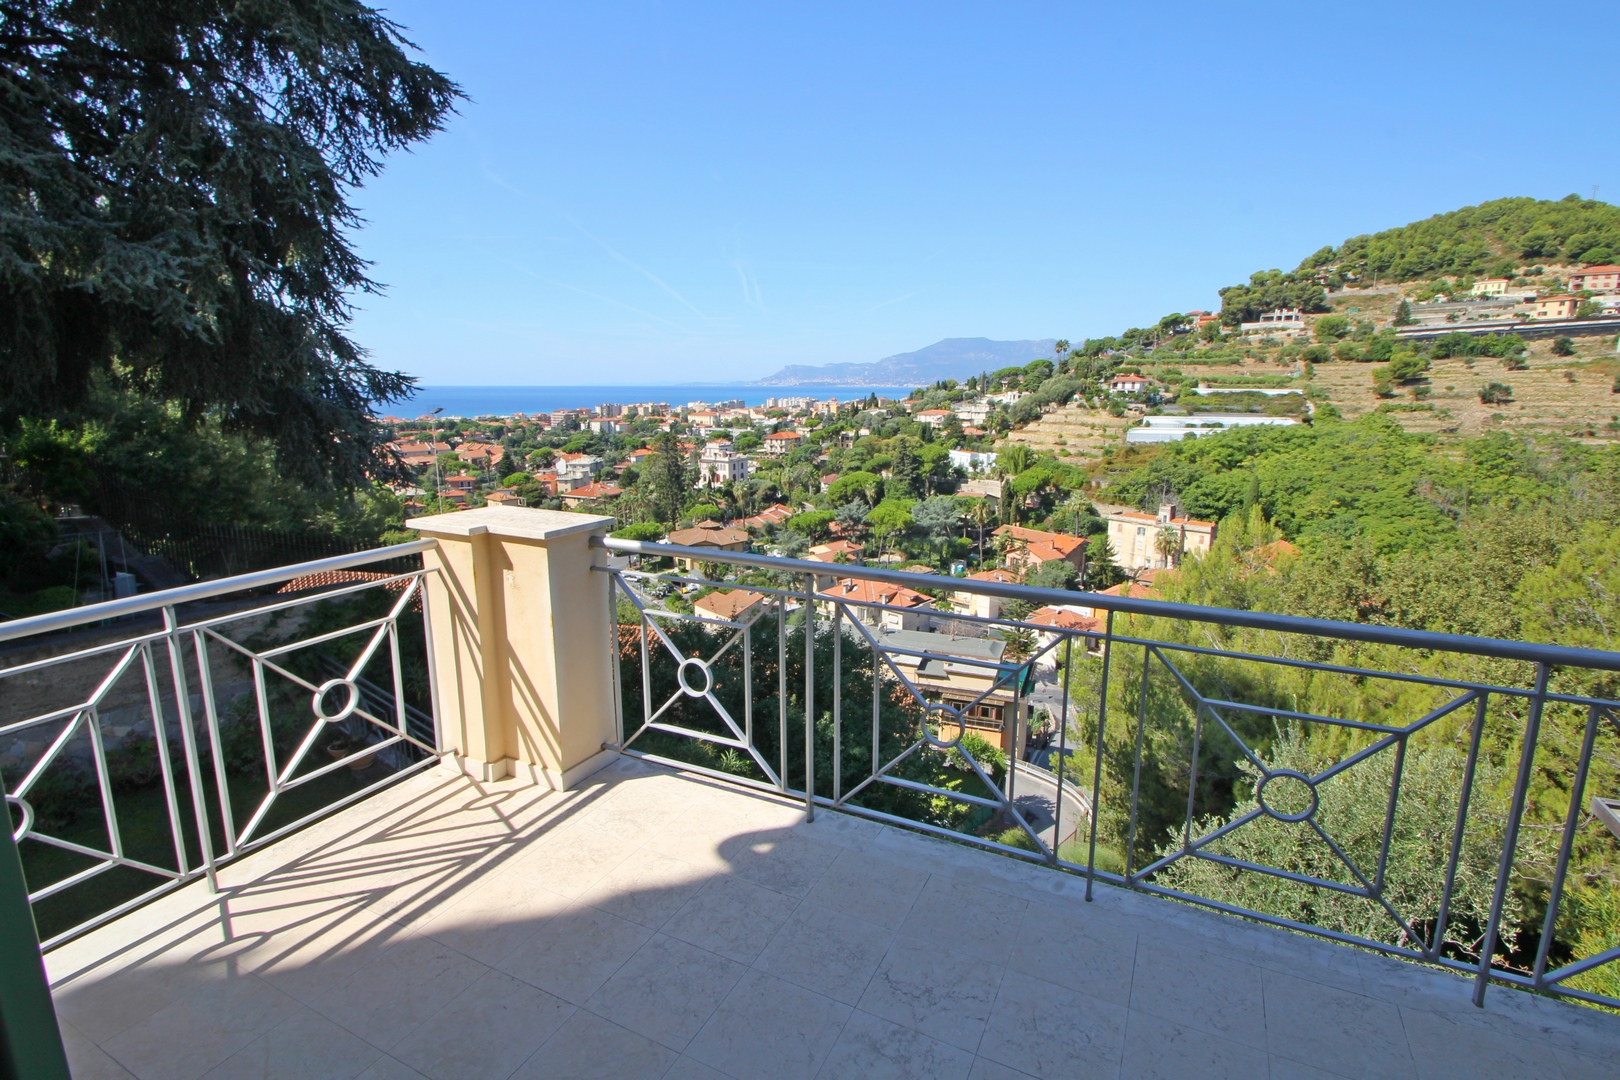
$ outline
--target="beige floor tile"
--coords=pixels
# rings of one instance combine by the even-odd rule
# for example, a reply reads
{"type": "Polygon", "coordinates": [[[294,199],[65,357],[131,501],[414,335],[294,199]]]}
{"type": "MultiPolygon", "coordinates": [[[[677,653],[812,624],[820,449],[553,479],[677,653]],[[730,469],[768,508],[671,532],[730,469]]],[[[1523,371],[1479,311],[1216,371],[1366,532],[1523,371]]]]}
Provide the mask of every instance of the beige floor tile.
{"type": "Polygon", "coordinates": [[[709,879],[663,927],[663,932],[722,956],[747,964],[756,959],[796,908],[798,902],[793,898],[726,874],[709,879]]]}
{"type": "Polygon", "coordinates": [[[1267,1019],[1261,969],[1223,955],[1201,950],[1170,937],[1162,939],[1145,937],[1138,944],[1130,998],[1130,1008],[1264,1050],[1267,1045],[1267,1019]]]}
{"type": "Polygon", "coordinates": [[[239,965],[308,1005],[400,943],[414,936],[408,930],[350,898],[257,911],[249,917],[233,917],[233,927],[250,931],[250,946],[241,952],[239,965]],[[284,931],[272,928],[276,919],[286,920],[284,931]]]}
{"type": "Polygon", "coordinates": [[[1268,1056],[1269,1066],[1269,1080],[1338,1080],[1346,1074],[1334,1073],[1281,1056],[1273,1054],[1268,1056]]]}
{"type": "Polygon", "coordinates": [[[1276,1054],[1334,1071],[1345,1071],[1345,1063],[1352,1062],[1365,1074],[1393,1078],[1415,1076],[1400,1011],[1388,1003],[1268,971],[1264,975],[1268,1050],[1276,1054]]]}
{"type": "Polygon", "coordinates": [[[909,936],[938,942],[998,965],[1007,963],[1029,902],[976,886],[934,875],[924,886],[901,928],[901,932],[909,936]],[[986,932],[986,927],[993,927],[996,932],[986,932]]]}
{"type": "Polygon", "coordinates": [[[727,1075],[689,1057],[683,1056],[675,1061],[664,1075],[663,1080],[731,1080],[727,1075]]]}
{"type": "Polygon", "coordinates": [[[76,1080],[135,1080],[131,1073],[115,1061],[86,1036],[64,1020],[58,1020],[59,1026],[71,1076],[76,1080]]]}
{"type": "Polygon", "coordinates": [[[1026,913],[1008,962],[1011,969],[1122,1005],[1129,1004],[1136,957],[1136,932],[1085,918],[1068,909],[1033,903],[1026,913]]]}
{"type": "Polygon", "coordinates": [[[531,863],[537,880],[549,890],[574,898],[580,897],[591,886],[611,872],[638,850],[636,845],[627,840],[592,830],[587,825],[572,825],[548,834],[525,852],[521,858],[531,863]]]}
{"type": "Polygon", "coordinates": [[[432,911],[432,916],[417,924],[417,930],[482,963],[493,965],[509,955],[537,932],[545,919],[577,909],[576,902],[530,881],[498,874],[464,893],[455,904],[432,911]]]}
{"type": "Polygon", "coordinates": [[[980,1055],[1047,1080],[1081,1080],[1117,1076],[1121,1061],[1126,1023],[1125,1008],[1014,972],[1007,972],[978,1051],[980,1055]]]}
{"type": "Polygon", "coordinates": [[[1031,1075],[983,1057],[979,1057],[975,1060],[969,1075],[969,1080],[1025,1080],[1031,1075]]]}
{"type": "MultiPolygon", "coordinates": [[[[1413,1009],[1400,1009],[1409,1049],[1421,1080],[1443,1080],[1449,1078],[1484,1080],[1530,1080],[1548,1075],[1546,1046],[1482,1025],[1462,1022],[1436,1013],[1413,1009]]],[[[1620,1075],[1620,1062],[1610,1062],[1612,1071],[1620,1075]]]]}
{"type": "Polygon", "coordinates": [[[193,963],[189,954],[171,957],[160,952],[125,964],[109,964],[105,969],[87,972],[67,983],[54,986],[53,997],[57,1013],[93,1041],[103,1043],[203,987],[223,981],[230,976],[225,963],[193,963]]]}
{"type": "Polygon", "coordinates": [[[807,899],[816,904],[894,929],[899,928],[927,880],[927,874],[853,849],[844,849],[807,895],[807,899]]]}
{"type": "Polygon", "coordinates": [[[579,899],[609,913],[656,930],[669,920],[716,872],[652,851],[639,851],[582,893],[579,899]]]}
{"type": "Polygon", "coordinates": [[[347,1080],[360,1074],[382,1055],[379,1050],[306,1007],[300,1006],[292,1015],[205,1074],[205,1080],[260,1080],[271,1077],[295,1077],[310,1080],[347,1080]]]}
{"type": "Polygon", "coordinates": [[[587,1009],[629,1030],[656,1041],[677,1052],[682,1051],[746,972],[745,966],[666,935],[654,935],[586,1003],[587,1009]]]}
{"type": "Polygon", "coordinates": [[[1123,1059],[1120,1074],[1121,1080],[1182,1080],[1193,1077],[1203,1080],[1248,1080],[1267,1075],[1269,1058],[1265,1050],[1224,1039],[1141,1012],[1131,1012],[1127,1024],[1123,1059]]]}
{"type": "Polygon", "coordinates": [[[209,985],[172,1004],[102,1044],[102,1049],[121,1065],[144,1080],[194,1080],[293,1014],[299,1006],[292,998],[250,975],[209,985]]]}
{"type": "Polygon", "coordinates": [[[720,853],[736,875],[781,893],[803,899],[843,849],[838,846],[787,831],[774,831],[744,834],[721,843],[720,853]]]}
{"type": "Polygon", "coordinates": [[[334,983],[307,1005],[376,1046],[387,1049],[440,1010],[489,969],[429,937],[407,937],[350,976],[334,983]]]}
{"type": "Polygon", "coordinates": [[[432,1080],[460,1080],[467,1077],[504,1077],[517,1068],[576,1011],[572,1005],[503,973],[491,970],[486,972],[438,1012],[389,1048],[389,1054],[432,1080]]]}
{"type": "Polygon", "coordinates": [[[852,1005],[859,1001],[895,936],[893,931],[861,919],[806,902],[800,905],[755,962],[754,967],[821,994],[852,1005]]]}
{"type": "Polygon", "coordinates": [[[387,1055],[383,1055],[362,1073],[356,1080],[428,1080],[419,1073],[387,1055]]]}
{"type": "Polygon", "coordinates": [[[677,1056],[672,1050],[589,1012],[582,1010],[577,1012],[513,1074],[512,1080],[657,1080],[665,1075],[677,1056]]]}
{"type": "Polygon", "coordinates": [[[579,907],[546,920],[521,946],[494,966],[500,970],[577,1005],[583,1005],[653,934],[648,928],[589,907],[579,907]]]}
{"type": "Polygon", "coordinates": [[[840,1036],[851,1011],[848,1006],[759,972],[749,972],[691,1042],[686,1055],[740,1080],[811,1080],[840,1036]]]}
{"type": "Polygon", "coordinates": [[[818,1080],[965,1080],[973,1064],[972,1053],[931,1038],[916,1031],[857,1010],[845,1025],[842,1033],[818,1075],[818,1080]]]}
{"type": "Polygon", "coordinates": [[[1555,1058],[1562,1070],[1564,1080],[1613,1080],[1617,1073],[1614,1057],[1597,1057],[1561,1050],[1555,1052],[1555,1058]]]}
{"type": "Polygon", "coordinates": [[[902,937],[896,940],[859,1002],[860,1009],[971,1052],[977,1050],[1003,978],[1004,968],[936,943],[902,937]]]}

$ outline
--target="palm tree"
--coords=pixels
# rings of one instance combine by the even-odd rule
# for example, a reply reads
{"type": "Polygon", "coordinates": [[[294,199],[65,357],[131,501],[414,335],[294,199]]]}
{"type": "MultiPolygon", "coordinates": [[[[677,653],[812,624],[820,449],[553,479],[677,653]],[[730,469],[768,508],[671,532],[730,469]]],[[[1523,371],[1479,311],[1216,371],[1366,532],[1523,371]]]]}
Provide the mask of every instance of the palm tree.
{"type": "Polygon", "coordinates": [[[1180,554],[1181,546],[1181,537],[1174,527],[1167,525],[1160,529],[1155,539],[1155,550],[1160,557],[1165,568],[1172,568],[1174,558],[1180,554]]]}
{"type": "Polygon", "coordinates": [[[982,568],[984,558],[984,529],[992,517],[987,498],[979,498],[974,500],[970,512],[970,516],[976,526],[978,547],[979,564],[982,568]]]}

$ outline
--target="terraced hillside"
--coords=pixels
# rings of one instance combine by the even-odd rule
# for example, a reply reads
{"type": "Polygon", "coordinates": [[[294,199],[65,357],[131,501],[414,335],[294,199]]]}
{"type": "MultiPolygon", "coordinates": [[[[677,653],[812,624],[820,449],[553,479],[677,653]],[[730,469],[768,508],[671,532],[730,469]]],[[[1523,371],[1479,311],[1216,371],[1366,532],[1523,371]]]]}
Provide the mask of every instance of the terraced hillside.
{"type": "Polygon", "coordinates": [[[1476,435],[1495,430],[1566,434],[1580,439],[1620,439],[1620,393],[1613,392],[1620,364],[1614,345],[1595,338],[1578,341],[1574,358],[1553,356],[1550,341],[1533,342],[1525,358],[1526,370],[1507,370],[1500,361],[1487,357],[1434,360],[1426,381],[1405,389],[1390,399],[1381,399],[1373,392],[1372,364],[1317,364],[1313,382],[1348,419],[1381,409],[1408,430],[1476,435]],[[1483,404],[1479,397],[1479,389],[1492,381],[1512,387],[1511,400],[1496,404],[1483,404]],[[1425,387],[1429,396],[1418,397],[1425,387]]]}
{"type": "Polygon", "coordinates": [[[1103,410],[1088,408],[1082,403],[1075,403],[1058,409],[1024,428],[1009,434],[1007,441],[1029,445],[1036,453],[1052,453],[1061,459],[1098,457],[1105,446],[1119,445],[1123,440],[1123,431],[1135,421],[1130,417],[1113,417],[1103,410]]]}

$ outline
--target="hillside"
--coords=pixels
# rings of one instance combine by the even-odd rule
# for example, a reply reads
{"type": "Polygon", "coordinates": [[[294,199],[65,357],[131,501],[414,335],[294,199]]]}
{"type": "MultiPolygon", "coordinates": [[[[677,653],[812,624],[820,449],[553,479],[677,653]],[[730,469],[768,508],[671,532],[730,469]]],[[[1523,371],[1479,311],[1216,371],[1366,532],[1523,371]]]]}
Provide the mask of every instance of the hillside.
{"type": "Polygon", "coordinates": [[[1529,264],[1563,265],[1610,262],[1620,257],[1620,207],[1571,195],[1557,201],[1516,197],[1493,200],[1373,234],[1351,237],[1338,246],[1326,246],[1304,259],[1292,273],[1275,270],[1255,272],[1248,283],[1220,289],[1222,322],[1229,326],[1257,318],[1261,312],[1280,306],[1298,307],[1310,314],[1327,311],[1326,289],[1351,284],[1408,282],[1446,277],[1464,278],[1513,277],[1529,264]]]}
{"type": "Polygon", "coordinates": [[[1035,359],[1051,356],[1056,339],[997,341],[985,338],[948,338],[913,352],[893,355],[872,363],[850,363],[815,366],[793,364],[753,384],[761,386],[827,385],[840,386],[913,386],[928,385],[945,378],[959,378],[1012,365],[1022,366],[1035,359]]]}

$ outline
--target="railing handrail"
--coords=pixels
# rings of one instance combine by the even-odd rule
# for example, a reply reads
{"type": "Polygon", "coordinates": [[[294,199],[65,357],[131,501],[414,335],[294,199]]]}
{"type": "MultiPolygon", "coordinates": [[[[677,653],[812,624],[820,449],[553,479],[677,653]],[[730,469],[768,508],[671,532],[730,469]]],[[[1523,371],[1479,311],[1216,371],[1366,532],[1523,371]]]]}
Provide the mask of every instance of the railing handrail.
{"type": "Polygon", "coordinates": [[[612,551],[747,566],[760,569],[861,578],[922,590],[966,592],[1034,603],[1038,606],[1082,606],[1131,614],[1428,650],[1443,651],[1553,665],[1620,671],[1620,652],[1498,639],[1180,603],[908,572],[853,564],[842,564],[607,537],[593,537],[593,543],[612,551]]]}
{"type": "Polygon", "coordinates": [[[18,619],[0,624],[0,643],[86,624],[138,614],[273,584],[319,573],[343,570],[422,552],[435,546],[434,540],[422,539],[401,544],[303,562],[205,582],[18,619]]]}

